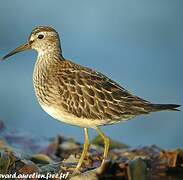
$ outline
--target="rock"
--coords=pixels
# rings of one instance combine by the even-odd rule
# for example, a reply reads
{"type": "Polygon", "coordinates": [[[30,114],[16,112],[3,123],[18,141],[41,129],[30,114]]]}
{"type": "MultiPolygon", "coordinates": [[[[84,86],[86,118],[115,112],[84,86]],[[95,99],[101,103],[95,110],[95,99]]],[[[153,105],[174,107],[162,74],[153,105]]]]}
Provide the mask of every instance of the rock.
{"type": "Polygon", "coordinates": [[[3,141],[5,140],[0,139],[0,150],[2,150],[6,148],[7,146],[5,142],[3,141]]]}
{"type": "Polygon", "coordinates": [[[90,170],[92,171],[88,171],[84,173],[71,177],[70,180],[98,180],[99,179],[97,175],[96,170],[90,170]]]}
{"type": "Polygon", "coordinates": [[[68,156],[70,157],[68,158],[62,162],[68,164],[73,164],[77,163],[77,159],[76,159],[75,155],[70,154],[72,155],[68,156]]]}
{"type": "Polygon", "coordinates": [[[61,149],[66,151],[67,150],[73,150],[78,149],[81,147],[79,145],[74,142],[66,141],[64,142],[60,145],[60,147],[61,149]]]}
{"type": "MultiPolygon", "coordinates": [[[[110,149],[121,148],[121,149],[123,148],[127,149],[125,148],[129,148],[129,146],[123,143],[116,141],[115,141],[111,139],[110,140],[110,149]]],[[[91,142],[93,144],[103,146],[103,138],[102,140],[101,135],[100,137],[99,135],[95,137],[91,142]]]]}
{"type": "Polygon", "coordinates": [[[48,156],[44,154],[37,154],[33,155],[30,159],[32,161],[37,164],[48,164],[53,162],[51,158],[48,156]]]}
{"type": "Polygon", "coordinates": [[[4,151],[5,152],[1,152],[0,163],[0,174],[7,174],[8,173],[8,169],[10,165],[11,161],[11,159],[9,155],[9,153],[4,151]]]}
{"type": "Polygon", "coordinates": [[[137,158],[132,161],[130,161],[129,166],[131,178],[133,180],[146,180],[147,178],[147,167],[146,163],[143,159],[139,158],[137,158]]]}

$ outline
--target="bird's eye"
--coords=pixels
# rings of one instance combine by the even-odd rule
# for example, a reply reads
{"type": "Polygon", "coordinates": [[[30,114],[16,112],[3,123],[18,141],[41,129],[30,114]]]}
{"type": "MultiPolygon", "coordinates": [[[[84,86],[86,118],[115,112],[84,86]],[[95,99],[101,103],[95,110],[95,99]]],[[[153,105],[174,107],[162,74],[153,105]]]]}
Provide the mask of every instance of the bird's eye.
{"type": "Polygon", "coordinates": [[[40,34],[38,36],[39,39],[43,39],[44,37],[44,35],[40,34]]]}

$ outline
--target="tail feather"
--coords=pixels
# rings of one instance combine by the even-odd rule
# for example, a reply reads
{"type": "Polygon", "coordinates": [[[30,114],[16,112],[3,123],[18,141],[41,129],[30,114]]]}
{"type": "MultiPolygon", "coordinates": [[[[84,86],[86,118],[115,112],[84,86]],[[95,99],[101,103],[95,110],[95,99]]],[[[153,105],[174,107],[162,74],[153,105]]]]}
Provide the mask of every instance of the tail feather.
{"type": "Polygon", "coordinates": [[[150,107],[151,111],[155,111],[153,112],[160,111],[168,110],[173,111],[181,111],[178,109],[176,109],[182,105],[172,104],[151,104],[150,107]]]}

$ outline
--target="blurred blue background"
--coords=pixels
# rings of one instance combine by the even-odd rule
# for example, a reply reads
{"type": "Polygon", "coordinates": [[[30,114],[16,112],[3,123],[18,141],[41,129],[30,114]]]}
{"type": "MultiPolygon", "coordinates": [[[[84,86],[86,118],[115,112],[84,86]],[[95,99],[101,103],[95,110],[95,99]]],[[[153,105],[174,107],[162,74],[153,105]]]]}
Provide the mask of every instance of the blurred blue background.
{"type": "MultiPolygon", "coordinates": [[[[47,25],[52,26],[59,32],[61,39],[64,58],[72,59],[75,62],[98,70],[110,77],[132,92],[139,96],[156,103],[172,103],[183,104],[183,0],[166,0],[156,1],[143,0],[139,1],[119,0],[111,1],[113,0],[53,0],[55,1],[35,0],[28,1],[22,0],[7,0],[0,2],[0,57],[8,53],[8,52],[26,41],[29,34],[33,28],[39,25],[47,25]]],[[[26,131],[36,135],[50,137],[59,133],[68,137],[74,137],[81,142],[83,141],[83,133],[82,129],[61,123],[53,119],[42,110],[37,102],[33,91],[32,82],[32,73],[36,57],[36,52],[30,51],[13,56],[5,62],[0,62],[0,120],[3,120],[8,126],[26,131]]],[[[155,144],[165,148],[170,148],[183,147],[183,112],[162,112],[153,114],[146,116],[141,116],[125,123],[103,127],[104,132],[112,138],[119,141],[124,142],[132,146],[155,144]]],[[[91,131],[91,138],[96,133],[91,131]]]]}

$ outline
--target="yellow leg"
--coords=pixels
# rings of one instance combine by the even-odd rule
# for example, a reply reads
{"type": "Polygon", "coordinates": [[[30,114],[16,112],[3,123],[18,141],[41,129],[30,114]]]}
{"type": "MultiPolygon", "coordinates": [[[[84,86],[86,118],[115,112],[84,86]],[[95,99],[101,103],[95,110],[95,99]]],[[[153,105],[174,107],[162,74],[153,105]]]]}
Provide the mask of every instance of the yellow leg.
{"type": "Polygon", "coordinates": [[[86,155],[87,155],[87,152],[89,147],[89,143],[88,130],[87,128],[84,128],[84,132],[85,136],[84,144],[82,153],[78,163],[75,169],[75,172],[78,172],[86,155]]]}
{"type": "Polygon", "coordinates": [[[110,141],[108,137],[106,137],[104,133],[97,127],[95,128],[96,130],[103,139],[104,141],[104,150],[103,159],[100,167],[102,168],[104,165],[105,161],[107,158],[109,149],[110,141]]]}

